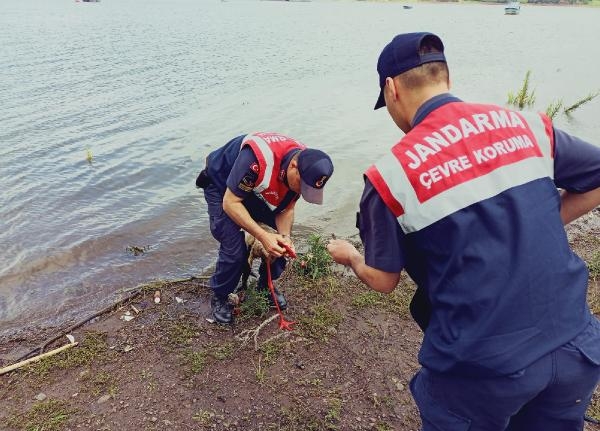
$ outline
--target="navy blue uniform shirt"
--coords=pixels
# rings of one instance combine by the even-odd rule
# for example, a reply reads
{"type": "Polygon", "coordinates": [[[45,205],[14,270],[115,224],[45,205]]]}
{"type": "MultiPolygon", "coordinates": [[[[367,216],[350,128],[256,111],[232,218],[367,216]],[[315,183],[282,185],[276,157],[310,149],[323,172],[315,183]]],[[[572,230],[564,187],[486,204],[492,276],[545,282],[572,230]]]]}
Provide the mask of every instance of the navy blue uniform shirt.
{"type": "MultiPolygon", "coordinates": [[[[365,246],[365,261],[368,266],[387,272],[398,272],[407,267],[406,262],[410,258],[404,255],[405,243],[404,235],[397,220],[383,201],[366,176],[365,186],[361,199],[357,225],[362,241],[365,246]],[[382,241],[396,237],[396,241],[382,241]],[[362,223],[362,219],[370,222],[362,223]]],[[[554,180],[557,187],[568,191],[582,193],[600,187],[600,147],[595,146],[555,128],[555,176],[554,180]]],[[[413,126],[419,124],[427,114],[443,104],[461,100],[453,96],[446,94],[434,97],[421,106],[414,117],[413,126]]]]}
{"type": "MultiPolygon", "coordinates": [[[[396,274],[404,268],[419,287],[417,298],[425,308],[423,315],[416,316],[411,303],[411,312],[426,334],[418,358],[423,366],[442,372],[470,375],[509,374],[523,368],[571,339],[587,325],[592,317],[584,299],[588,275],[585,263],[571,251],[559,216],[560,200],[556,189],[561,188],[571,192],[584,192],[600,187],[600,148],[554,128],[554,182],[543,178],[505,190],[499,190],[497,195],[470,205],[418,231],[405,234],[393,215],[367,178],[361,201],[357,223],[365,251],[365,262],[368,266],[396,274]]],[[[434,110],[447,103],[462,101],[449,94],[434,97],[422,105],[416,113],[413,126],[419,124],[434,110]]]]}

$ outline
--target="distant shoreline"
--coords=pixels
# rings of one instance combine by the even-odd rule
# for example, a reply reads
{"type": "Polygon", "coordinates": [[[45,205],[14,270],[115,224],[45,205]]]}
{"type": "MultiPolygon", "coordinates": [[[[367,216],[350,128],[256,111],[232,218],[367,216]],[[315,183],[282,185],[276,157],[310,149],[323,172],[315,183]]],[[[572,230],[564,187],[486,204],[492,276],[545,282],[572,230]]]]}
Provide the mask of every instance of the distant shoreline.
{"type": "MultiPolygon", "coordinates": [[[[378,2],[414,4],[419,3],[444,3],[442,4],[451,3],[462,3],[475,4],[496,5],[500,5],[508,3],[508,1],[502,0],[356,0],[359,1],[378,2]]],[[[544,7],[548,6],[557,7],[555,6],[566,7],[600,7],[600,0],[592,0],[586,4],[580,3],[572,4],[562,0],[558,3],[542,2],[536,2],[520,1],[521,5],[534,6],[540,6],[544,7]]]]}

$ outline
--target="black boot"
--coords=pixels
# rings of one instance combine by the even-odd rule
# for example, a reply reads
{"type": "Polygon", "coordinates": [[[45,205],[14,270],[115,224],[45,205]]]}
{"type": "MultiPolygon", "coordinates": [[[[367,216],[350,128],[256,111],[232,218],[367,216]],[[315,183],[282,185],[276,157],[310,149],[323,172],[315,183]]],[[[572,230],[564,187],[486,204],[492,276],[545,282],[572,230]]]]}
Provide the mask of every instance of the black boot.
{"type": "Polygon", "coordinates": [[[227,297],[223,298],[217,296],[213,294],[211,301],[212,314],[215,321],[222,324],[231,324],[233,320],[232,314],[233,306],[229,302],[227,297]]]}
{"type": "MultiPolygon", "coordinates": [[[[266,283],[263,284],[261,280],[257,284],[257,290],[259,291],[266,292],[268,299],[270,307],[277,308],[274,301],[271,292],[266,283]]],[[[283,294],[276,288],[274,288],[275,294],[278,303],[281,310],[285,310],[287,307],[287,301],[283,294]]]]}

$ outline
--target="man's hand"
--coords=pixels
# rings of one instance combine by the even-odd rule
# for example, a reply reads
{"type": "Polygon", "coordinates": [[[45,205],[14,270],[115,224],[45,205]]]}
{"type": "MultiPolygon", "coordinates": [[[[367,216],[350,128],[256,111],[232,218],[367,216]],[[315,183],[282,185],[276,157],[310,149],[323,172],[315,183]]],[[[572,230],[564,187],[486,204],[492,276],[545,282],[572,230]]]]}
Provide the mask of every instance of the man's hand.
{"type": "Polygon", "coordinates": [[[327,245],[327,249],[334,261],[340,264],[347,266],[351,266],[351,260],[353,256],[355,257],[360,254],[356,248],[349,242],[345,240],[337,239],[330,239],[327,245]]]}
{"type": "Polygon", "coordinates": [[[265,231],[264,230],[264,234],[259,239],[268,255],[272,257],[277,258],[283,256],[286,252],[285,248],[279,244],[286,244],[285,238],[281,235],[277,233],[273,233],[265,231]]]}
{"type": "Polygon", "coordinates": [[[286,251],[285,255],[290,255],[291,257],[295,257],[296,251],[295,252],[295,247],[289,235],[285,235],[281,234],[282,239],[279,243],[288,247],[291,251],[291,253],[286,251]]]}
{"type": "Polygon", "coordinates": [[[374,290],[384,293],[389,293],[393,291],[399,282],[400,276],[400,272],[396,273],[390,273],[369,266],[365,264],[365,259],[355,247],[349,242],[345,240],[331,239],[327,246],[328,251],[332,257],[336,262],[350,267],[358,277],[362,281],[374,290]]]}

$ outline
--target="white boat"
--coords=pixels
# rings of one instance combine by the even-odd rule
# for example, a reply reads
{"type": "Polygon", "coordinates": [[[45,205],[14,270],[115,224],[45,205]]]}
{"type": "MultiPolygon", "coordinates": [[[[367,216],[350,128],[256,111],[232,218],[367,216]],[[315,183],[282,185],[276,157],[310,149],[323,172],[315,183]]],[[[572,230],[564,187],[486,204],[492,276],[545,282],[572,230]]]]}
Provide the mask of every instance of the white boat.
{"type": "Polygon", "coordinates": [[[505,15],[515,15],[519,14],[520,10],[520,3],[517,1],[512,1],[506,4],[504,9],[505,11],[505,15]]]}

